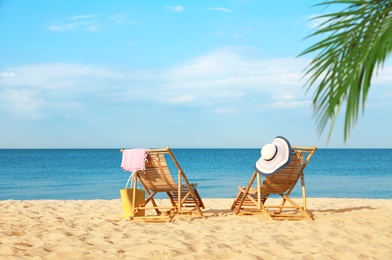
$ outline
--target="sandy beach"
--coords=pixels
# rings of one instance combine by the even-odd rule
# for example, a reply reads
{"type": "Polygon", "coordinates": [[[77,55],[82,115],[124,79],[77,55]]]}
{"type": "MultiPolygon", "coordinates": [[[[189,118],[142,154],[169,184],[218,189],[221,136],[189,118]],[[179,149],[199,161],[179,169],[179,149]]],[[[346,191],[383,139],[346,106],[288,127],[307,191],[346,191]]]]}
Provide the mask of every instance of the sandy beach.
{"type": "Polygon", "coordinates": [[[66,201],[52,200],[22,201],[10,200],[0,201],[0,259],[279,259],[391,259],[392,255],[392,200],[354,199],[309,199],[308,206],[314,217],[314,221],[271,221],[262,216],[236,216],[229,209],[233,199],[204,199],[205,204],[204,217],[200,218],[177,216],[172,223],[148,223],[123,220],[120,200],[76,200],[66,201]]]}

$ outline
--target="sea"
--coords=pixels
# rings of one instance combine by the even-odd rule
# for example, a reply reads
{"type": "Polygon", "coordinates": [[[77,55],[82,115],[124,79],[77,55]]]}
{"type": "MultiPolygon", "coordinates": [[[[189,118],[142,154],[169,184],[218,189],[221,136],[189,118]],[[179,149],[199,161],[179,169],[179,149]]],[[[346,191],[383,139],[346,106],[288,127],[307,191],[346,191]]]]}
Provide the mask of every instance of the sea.
{"type": "MultiPolygon", "coordinates": [[[[131,172],[127,172],[120,168],[122,157],[120,149],[0,149],[0,200],[75,200],[120,199],[120,190],[125,188],[131,172]]],[[[392,199],[392,149],[318,149],[315,153],[305,170],[306,193],[308,198],[355,198],[392,199]]],[[[249,181],[254,170],[254,165],[260,156],[260,149],[172,149],[174,154],[190,182],[198,184],[198,190],[202,198],[235,198],[238,191],[238,186],[246,186],[249,181]]],[[[292,192],[292,197],[301,197],[300,184],[292,192]]]]}

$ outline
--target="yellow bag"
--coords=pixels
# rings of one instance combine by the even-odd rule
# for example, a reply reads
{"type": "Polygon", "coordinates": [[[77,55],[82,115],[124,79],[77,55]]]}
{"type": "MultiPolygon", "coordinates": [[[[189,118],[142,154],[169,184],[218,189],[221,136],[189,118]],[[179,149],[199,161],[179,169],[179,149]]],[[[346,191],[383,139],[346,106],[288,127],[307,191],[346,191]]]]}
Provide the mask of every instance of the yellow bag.
{"type": "MultiPolygon", "coordinates": [[[[125,188],[127,189],[122,189],[120,190],[120,194],[122,202],[122,207],[125,219],[128,219],[135,216],[145,216],[145,210],[139,210],[135,215],[134,209],[134,205],[132,204],[133,200],[133,188],[125,188]]],[[[143,203],[144,203],[145,199],[145,191],[140,189],[136,189],[135,196],[135,205],[138,206],[143,203]]]]}

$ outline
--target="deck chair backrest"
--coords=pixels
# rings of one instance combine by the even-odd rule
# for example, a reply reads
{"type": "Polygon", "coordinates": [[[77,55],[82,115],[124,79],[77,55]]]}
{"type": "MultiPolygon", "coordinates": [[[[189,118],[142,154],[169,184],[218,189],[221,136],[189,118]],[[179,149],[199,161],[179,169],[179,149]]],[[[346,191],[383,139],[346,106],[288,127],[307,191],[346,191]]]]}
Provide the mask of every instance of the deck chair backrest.
{"type": "Polygon", "coordinates": [[[165,157],[165,152],[147,152],[147,161],[145,165],[145,171],[138,171],[138,175],[139,177],[146,187],[152,191],[158,191],[156,192],[165,191],[175,191],[179,188],[176,182],[175,182],[171,173],[165,157]]]}
{"type": "Polygon", "coordinates": [[[302,167],[302,162],[304,158],[303,154],[292,151],[291,160],[288,165],[271,176],[266,177],[263,181],[261,188],[261,192],[264,194],[280,194],[285,192],[293,186],[299,179],[302,167]]]}
{"type": "Polygon", "coordinates": [[[261,186],[261,192],[264,194],[280,194],[285,192],[289,190],[289,189],[293,189],[299,178],[302,177],[303,179],[304,170],[316,150],[316,147],[310,147],[292,146],[292,159],[289,165],[273,175],[265,178],[261,186]]]}

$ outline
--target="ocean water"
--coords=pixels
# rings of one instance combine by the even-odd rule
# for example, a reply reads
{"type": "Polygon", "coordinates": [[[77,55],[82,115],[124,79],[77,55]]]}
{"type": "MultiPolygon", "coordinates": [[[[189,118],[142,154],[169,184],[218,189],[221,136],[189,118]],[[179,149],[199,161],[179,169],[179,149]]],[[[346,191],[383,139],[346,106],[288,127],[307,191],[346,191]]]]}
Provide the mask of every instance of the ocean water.
{"type": "MultiPolygon", "coordinates": [[[[122,154],[119,149],[0,149],[0,200],[14,199],[19,200],[54,199],[65,200],[114,199],[119,198],[119,190],[125,187],[129,174],[120,168],[122,154]]],[[[392,199],[392,149],[318,149],[305,170],[305,177],[307,197],[350,198],[377,198],[392,199]]],[[[260,156],[260,149],[173,149],[174,153],[190,182],[197,182],[200,195],[205,198],[234,198],[237,193],[237,185],[246,186],[253,172],[254,164],[260,156]]],[[[298,184],[292,195],[296,197],[300,196],[300,188],[298,184]]]]}

